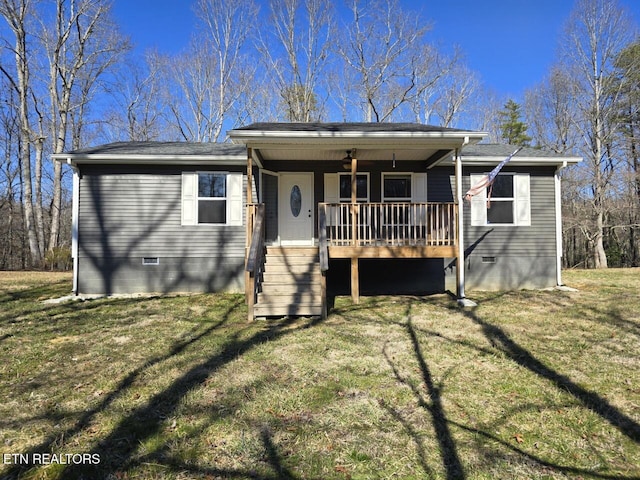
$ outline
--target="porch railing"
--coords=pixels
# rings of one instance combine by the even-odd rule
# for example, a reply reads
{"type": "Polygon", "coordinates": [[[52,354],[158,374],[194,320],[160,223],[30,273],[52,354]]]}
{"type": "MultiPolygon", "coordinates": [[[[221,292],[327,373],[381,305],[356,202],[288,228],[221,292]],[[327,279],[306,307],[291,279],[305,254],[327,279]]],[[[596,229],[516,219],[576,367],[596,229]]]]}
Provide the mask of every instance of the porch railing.
{"type": "Polygon", "coordinates": [[[457,205],[453,203],[358,203],[354,205],[350,203],[319,203],[319,218],[326,222],[326,239],[328,246],[453,246],[457,244],[457,205]]]}

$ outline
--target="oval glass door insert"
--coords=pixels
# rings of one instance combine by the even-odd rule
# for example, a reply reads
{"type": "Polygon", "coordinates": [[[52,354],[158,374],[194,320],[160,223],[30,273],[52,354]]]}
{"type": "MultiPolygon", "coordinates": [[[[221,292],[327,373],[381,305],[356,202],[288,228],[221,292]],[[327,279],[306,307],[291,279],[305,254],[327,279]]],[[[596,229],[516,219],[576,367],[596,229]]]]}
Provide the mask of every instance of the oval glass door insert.
{"type": "Polygon", "coordinates": [[[302,200],[301,191],[298,185],[293,185],[290,196],[290,205],[291,211],[294,217],[298,217],[300,213],[302,204],[302,200]]]}

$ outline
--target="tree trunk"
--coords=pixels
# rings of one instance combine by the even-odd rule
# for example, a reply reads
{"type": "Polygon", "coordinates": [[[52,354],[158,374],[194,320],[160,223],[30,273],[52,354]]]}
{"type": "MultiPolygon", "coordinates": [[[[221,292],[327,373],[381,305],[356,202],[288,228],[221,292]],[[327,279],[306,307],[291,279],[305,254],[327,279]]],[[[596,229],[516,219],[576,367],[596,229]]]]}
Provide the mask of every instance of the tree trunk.
{"type": "Polygon", "coordinates": [[[35,196],[34,213],[36,232],[38,243],[38,247],[41,254],[46,251],[45,242],[45,234],[43,209],[42,186],[43,156],[43,139],[39,138],[34,142],[35,154],[35,170],[34,175],[35,183],[35,196]]]}

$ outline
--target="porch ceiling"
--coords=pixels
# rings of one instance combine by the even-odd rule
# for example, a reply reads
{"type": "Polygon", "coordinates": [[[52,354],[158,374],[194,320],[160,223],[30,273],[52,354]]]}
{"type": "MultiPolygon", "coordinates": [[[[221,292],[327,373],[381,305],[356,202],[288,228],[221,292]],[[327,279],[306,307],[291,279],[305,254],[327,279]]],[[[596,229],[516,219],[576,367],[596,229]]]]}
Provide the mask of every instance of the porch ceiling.
{"type": "Polygon", "coordinates": [[[394,148],[390,146],[379,148],[364,147],[322,148],[317,146],[313,148],[289,147],[278,146],[280,147],[266,147],[254,148],[257,154],[265,161],[340,161],[344,159],[348,150],[352,150],[352,156],[360,161],[391,161],[395,155],[396,161],[423,161],[434,162],[442,159],[451,153],[453,149],[425,148],[394,148]]]}

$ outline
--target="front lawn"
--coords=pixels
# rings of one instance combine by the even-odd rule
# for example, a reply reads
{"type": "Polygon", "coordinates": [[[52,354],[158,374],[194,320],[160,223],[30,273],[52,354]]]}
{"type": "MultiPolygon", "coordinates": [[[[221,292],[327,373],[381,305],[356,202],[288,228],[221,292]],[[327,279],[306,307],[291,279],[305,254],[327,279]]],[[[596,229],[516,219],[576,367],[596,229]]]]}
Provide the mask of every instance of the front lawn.
{"type": "Polygon", "coordinates": [[[327,320],[289,319],[248,323],[242,295],[198,295],[144,298],[116,298],[54,304],[41,301],[69,294],[71,278],[68,274],[0,272],[0,478],[217,479],[323,479],[460,478],[479,479],[564,478],[627,479],[640,477],[640,270],[568,271],[564,281],[580,291],[469,292],[477,308],[459,309],[449,296],[363,298],[360,306],[340,297],[327,320]]]}

